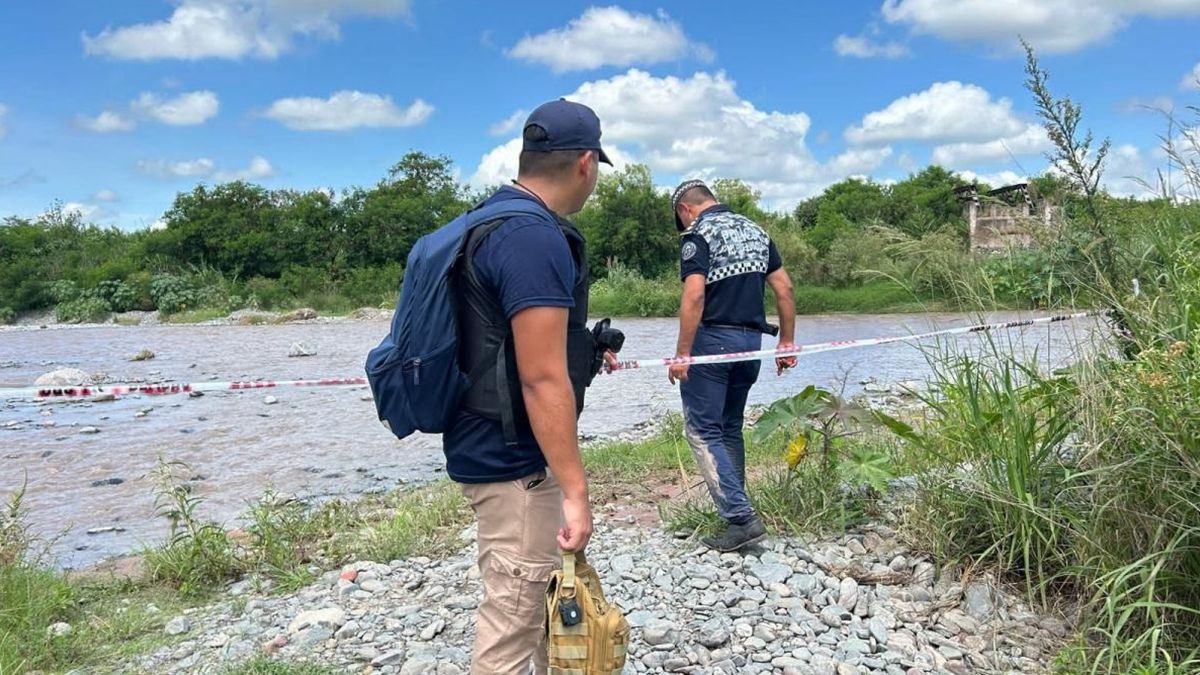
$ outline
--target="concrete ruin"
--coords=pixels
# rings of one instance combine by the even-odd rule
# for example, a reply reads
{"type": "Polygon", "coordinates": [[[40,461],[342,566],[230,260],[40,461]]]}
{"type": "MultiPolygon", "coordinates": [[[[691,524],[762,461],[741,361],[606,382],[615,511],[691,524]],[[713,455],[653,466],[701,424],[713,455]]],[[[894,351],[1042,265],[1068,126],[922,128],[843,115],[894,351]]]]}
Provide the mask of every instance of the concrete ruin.
{"type": "Polygon", "coordinates": [[[1054,212],[1054,204],[1038,196],[1034,187],[1028,183],[1017,183],[980,194],[977,184],[963,186],[955,191],[963,205],[964,215],[969,224],[971,251],[998,251],[1013,248],[1031,248],[1037,246],[1031,231],[1038,226],[1049,226],[1054,212]]]}

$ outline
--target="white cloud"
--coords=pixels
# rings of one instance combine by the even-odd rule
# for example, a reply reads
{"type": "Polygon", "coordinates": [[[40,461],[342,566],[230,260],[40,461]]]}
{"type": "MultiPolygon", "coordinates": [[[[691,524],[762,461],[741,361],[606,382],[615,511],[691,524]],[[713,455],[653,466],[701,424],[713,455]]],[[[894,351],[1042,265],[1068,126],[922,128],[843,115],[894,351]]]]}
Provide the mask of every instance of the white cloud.
{"type": "Polygon", "coordinates": [[[92,196],[93,201],[104,202],[114,202],[119,200],[119,195],[113,190],[104,189],[97,192],[92,196]]]}
{"type": "Polygon", "coordinates": [[[0,104],[0,140],[3,140],[7,132],[6,127],[4,123],[4,118],[8,112],[8,108],[4,104],[0,104]]]}
{"type": "Polygon", "coordinates": [[[204,158],[199,159],[173,162],[162,160],[144,160],[137,162],[139,171],[151,175],[162,177],[186,177],[209,176],[215,169],[215,164],[212,159],[204,158]]]}
{"type": "Polygon", "coordinates": [[[165,124],[176,126],[188,126],[201,124],[218,114],[219,102],[217,95],[211,91],[204,90],[185,93],[173,98],[165,99],[156,94],[147,92],[131,103],[131,110],[139,116],[152,119],[165,124]]]}
{"type": "Polygon", "coordinates": [[[986,90],[976,85],[951,81],[934,83],[929,89],[897,99],[882,110],[868,113],[859,125],[848,128],[844,136],[852,143],[883,143],[907,140],[946,142],[983,142],[1021,134],[1027,127],[1013,113],[1011,100],[1004,98],[994,100],[986,90]]]}
{"type": "Polygon", "coordinates": [[[952,167],[975,163],[990,163],[1008,161],[1016,157],[1039,154],[1051,149],[1051,143],[1043,127],[1039,124],[1031,123],[1019,134],[989,141],[957,143],[937,146],[932,152],[932,162],[947,167],[952,167]]]}
{"type": "Polygon", "coordinates": [[[1158,96],[1150,98],[1133,97],[1121,102],[1118,106],[1119,111],[1127,113],[1144,112],[1164,112],[1169,113],[1175,109],[1175,102],[1171,97],[1165,96],[1158,96]]]}
{"type": "Polygon", "coordinates": [[[65,214],[76,214],[81,219],[86,220],[94,216],[100,211],[100,207],[93,204],[74,202],[67,202],[62,205],[62,212],[65,214]]]}
{"type": "Polygon", "coordinates": [[[505,136],[517,130],[528,115],[528,112],[524,110],[517,110],[506,119],[495,123],[489,126],[488,133],[493,136],[505,136]]]}
{"type": "MultiPolygon", "coordinates": [[[[820,191],[827,185],[846,176],[872,172],[892,155],[889,147],[852,149],[823,163],[813,157],[805,143],[811,120],[804,112],[763,111],[737,94],[735,83],[724,74],[697,73],[689,78],[659,77],[634,69],[609,79],[586,82],[565,98],[590,105],[601,119],[604,147],[617,165],[628,162],[646,163],[655,173],[677,176],[740,177],[761,191],[770,207],[783,207],[820,191]]],[[[515,176],[521,141],[516,137],[485,154],[470,182],[480,187],[502,183],[515,176]]]]}
{"type": "Polygon", "coordinates": [[[137,126],[136,122],[130,117],[111,111],[105,111],[94,117],[90,117],[82,115],[76,117],[76,125],[81,128],[96,133],[103,133],[124,132],[132,130],[137,126]]]}
{"type": "Polygon", "coordinates": [[[339,36],[341,21],[352,16],[407,17],[412,0],[180,0],[169,18],[160,21],[106,29],[95,35],[83,34],[85,53],[123,60],[148,60],[169,59],[196,60],[210,58],[238,59],[249,56],[271,59],[288,50],[294,35],[308,35],[332,40],[339,36]]]}
{"type": "Polygon", "coordinates": [[[409,127],[423,124],[434,111],[434,107],[419,98],[406,108],[398,107],[390,97],[356,91],[343,90],[335,93],[327,99],[311,97],[286,98],[275,101],[263,115],[295,130],[345,130],[363,127],[409,127]]]}
{"type": "Polygon", "coordinates": [[[594,69],[606,66],[628,66],[638,64],[651,64],[677,60],[693,55],[704,61],[712,61],[713,53],[707,46],[691,41],[685,34],[680,25],[660,10],[656,16],[631,13],[617,6],[589,8],[579,17],[570,21],[567,26],[524,38],[505,53],[511,57],[548,66],[556,73],[594,69]]]}
{"type": "Polygon", "coordinates": [[[275,171],[273,167],[267,159],[261,156],[255,156],[246,168],[232,171],[221,171],[217,172],[213,175],[213,179],[219,182],[239,181],[251,181],[269,177],[274,175],[275,171]]]}
{"type": "Polygon", "coordinates": [[[1190,72],[1183,77],[1179,86],[1183,89],[1200,89],[1200,63],[1197,63],[1190,72]]]}
{"type": "MultiPolygon", "coordinates": [[[[1138,147],[1128,144],[1116,145],[1111,149],[1106,162],[1102,187],[1114,195],[1139,198],[1151,198],[1161,196],[1160,178],[1157,170],[1138,147]]],[[[1172,185],[1171,190],[1179,189],[1179,185],[1172,185]]]]}
{"type": "Polygon", "coordinates": [[[1018,37],[1022,36],[1037,49],[1048,52],[1072,52],[1101,41],[1123,28],[1134,18],[1140,16],[1166,17],[1200,15],[1200,4],[1194,0],[1010,0],[1003,2],[992,0],[884,0],[881,10],[885,21],[910,27],[914,32],[934,34],[943,39],[965,42],[983,42],[1006,51],[1019,49],[1018,37]]]}
{"type": "Polygon", "coordinates": [[[910,51],[905,45],[895,42],[878,43],[865,36],[858,36],[854,37],[842,34],[835,39],[833,46],[836,53],[840,56],[847,57],[868,58],[881,57],[891,59],[901,58],[910,55],[910,51]]]}
{"type": "Polygon", "coordinates": [[[184,93],[171,98],[164,98],[156,93],[145,92],[129,103],[129,114],[110,110],[104,111],[94,117],[79,115],[76,119],[76,126],[95,133],[127,132],[136,128],[139,120],[152,120],[172,126],[192,126],[202,124],[216,115],[219,109],[219,99],[213,91],[202,90],[184,93]]]}
{"type": "Polygon", "coordinates": [[[168,226],[166,222],[161,220],[157,220],[148,227],[149,231],[159,231],[166,230],[168,226]]]}
{"type": "Polygon", "coordinates": [[[1000,172],[980,174],[970,170],[963,170],[955,173],[966,181],[971,182],[977,181],[988,185],[993,189],[1019,183],[1028,182],[1027,177],[1009,170],[1000,171],[1000,172]]]}
{"type": "Polygon", "coordinates": [[[218,170],[215,162],[208,158],[180,161],[152,160],[143,160],[138,162],[137,167],[139,171],[145,174],[162,178],[209,178],[217,182],[227,182],[240,180],[251,181],[269,177],[275,175],[275,169],[265,157],[255,155],[244,169],[218,170]]]}

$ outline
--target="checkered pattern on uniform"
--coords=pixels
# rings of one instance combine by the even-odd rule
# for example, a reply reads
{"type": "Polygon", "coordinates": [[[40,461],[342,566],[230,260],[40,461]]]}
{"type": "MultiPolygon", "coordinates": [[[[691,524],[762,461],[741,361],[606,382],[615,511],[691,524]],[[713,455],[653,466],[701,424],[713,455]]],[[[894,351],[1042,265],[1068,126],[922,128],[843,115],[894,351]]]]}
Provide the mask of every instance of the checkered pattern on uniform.
{"type": "Polygon", "coordinates": [[[767,274],[770,239],[763,229],[747,217],[731,212],[718,212],[704,216],[693,225],[692,232],[703,239],[709,247],[709,270],[706,280],[707,284],[743,274],[754,273],[767,274]]]}

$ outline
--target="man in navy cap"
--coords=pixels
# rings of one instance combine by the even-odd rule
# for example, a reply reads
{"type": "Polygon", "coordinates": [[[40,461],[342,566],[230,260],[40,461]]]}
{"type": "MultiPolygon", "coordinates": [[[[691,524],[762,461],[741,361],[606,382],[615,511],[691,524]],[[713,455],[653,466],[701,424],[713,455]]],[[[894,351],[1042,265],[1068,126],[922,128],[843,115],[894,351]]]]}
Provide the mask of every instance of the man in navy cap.
{"type": "MultiPolygon", "coordinates": [[[[766,284],[775,292],[780,323],[780,346],[791,346],[794,338],[795,310],[792,284],[774,244],[760,226],[721,203],[701,180],[689,180],[678,185],[671,198],[677,228],[681,233],[681,275],[683,282],[677,356],[704,355],[760,350],[763,332],[774,334],[777,329],[766,322],[763,299],[766,284]]],[[[670,367],[669,382],[679,382],[685,420],[685,434],[720,516],[728,523],[719,536],[702,538],[707,546],[722,552],[734,551],[764,539],[767,530],[752,507],[746,492],[743,417],[749,391],[758,378],[761,362],[757,361],[670,367]]],[[[795,356],[775,359],[779,375],[796,364],[795,356]]]]}
{"type": "Polygon", "coordinates": [[[517,179],[490,196],[486,203],[523,199],[537,206],[537,214],[511,217],[476,226],[468,238],[460,278],[463,306],[459,308],[461,363],[482,365],[474,384],[443,441],[449,477],[460,483],[478,519],[478,560],[485,596],[479,607],[471,673],[497,675],[547,671],[544,593],[549,576],[561,559],[559,550],[582,552],[593,530],[587,485],[577,443],[577,417],[583,406],[584,389],[594,373],[596,348],[587,326],[588,270],[583,237],[565,217],[578,212],[596,187],[600,162],[611,164],[600,144],[600,121],[590,107],[559,99],[537,107],[525,122],[517,179]]]}

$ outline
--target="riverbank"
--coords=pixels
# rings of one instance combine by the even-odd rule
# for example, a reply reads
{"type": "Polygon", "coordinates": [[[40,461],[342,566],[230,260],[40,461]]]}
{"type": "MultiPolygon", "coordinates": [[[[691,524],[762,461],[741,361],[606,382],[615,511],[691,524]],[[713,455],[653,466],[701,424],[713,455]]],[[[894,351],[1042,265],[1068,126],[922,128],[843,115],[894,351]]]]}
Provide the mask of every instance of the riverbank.
{"type": "MultiPolygon", "coordinates": [[[[1038,611],[987,572],[935,559],[910,546],[904,515],[914,502],[902,483],[872,516],[840,521],[830,512],[793,527],[800,506],[764,509],[775,537],[747,555],[717,555],[698,546],[690,516],[707,503],[676,420],[667,419],[642,440],[603,444],[585,449],[598,529],[589,552],[611,597],[622,605],[635,628],[627,672],[786,673],[1043,672],[1069,632],[1069,621],[1038,611]]],[[[30,571],[30,599],[58,588],[73,601],[37,617],[20,638],[28,668],[56,672],[282,672],[462,673],[467,669],[472,633],[471,612],[480,598],[468,509],[455,487],[441,481],[425,487],[309,507],[268,495],[244,530],[209,532],[201,548],[194,539],[158,547],[118,576],[111,568],[65,579],[49,571],[30,571]]],[[[748,453],[755,496],[769,494],[784,467],[776,443],[751,440],[748,453]]],[[[198,503],[193,531],[204,531],[204,503],[198,503]]],[[[887,445],[885,438],[873,437],[868,444],[887,445]]]]}
{"type": "MultiPolygon", "coordinates": [[[[204,307],[167,313],[158,310],[102,313],[94,316],[64,316],[53,309],[25,313],[15,317],[7,326],[0,321],[0,330],[77,326],[92,327],[101,325],[146,326],[170,324],[219,325],[260,325],[307,321],[323,323],[345,321],[386,321],[391,319],[392,306],[347,308],[352,304],[346,299],[324,303],[332,309],[315,309],[308,305],[296,304],[272,310],[246,308],[229,311],[223,307],[204,307]]],[[[883,280],[857,286],[839,287],[800,285],[795,288],[797,316],[831,314],[906,314],[972,310],[950,299],[922,296],[895,282],[883,280]]],[[[618,318],[670,318],[676,316],[679,304],[679,282],[673,278],[646,279],[636,276],[630,279],[602,280],[593,286],[590,301],[592,315],[618,318]]],[[[991,302],[994,310],[1021,309],[1019,304],[1004,305],[991,302]]],[[[767,302],[768,314],[775,311],[773,300],[767,302]]]]}
{"type": "MultiPolygon", "coordinates": [[[[265,391],[216,391],[201,397],[134,395],[104,401],[0,400],[0,477],[0,499],[8,495],[28,476],[30,523],[39,535],[55,541],[55,553],[67,566],[82,567],[165,536],[165,522],[154,518],[152,473],[160,456],[192,465],[189,488],[206,499],[216,519],[232,522],[269,486],[304,499],[343,499],[379,493],[437,478],[443,461],[437,436],[416,435],[399,442],[379,425],[366,387],[286,387],[265,391]]],[[[83,372],[91,382],[165,384],[351,377],[362,373],[362,357],[387,332],[387,321],[327,320],[320,317],[289,324],[99,326],[87,329],[18,330],[0,335],[7,354],[0,359],[0,386],[28,386],[50,371],[65,368],[83,372]]],[[[920,348],[896,343],[865,349],[804,355],[800,367],[780,377],[766,371],[751,393],[751,404],[763,405],[794,394],[811,384],[855,395],[865,389],[864,379],[890,383],[926,379],[931,366],[920,348]]],[[[578,432],[591,443],[626,439],[635,426],[679,408],[678,392],[668,384],[664,370],[645,367],[598,378],[589,389],[578,432]]],[[[982,317],[951,315],[846,315],[813,317],[798,323],[797,341],[811,343],[917,333],[974,323],[982,317]]],[[[1016,355],[1042,354],[1051,368],[1072,364],[1095,327],[1089,320],[958,339],[952,348],[972,354],[982,348],[986,339],[1002,340],[1016,355]]],[[[668,319],[625,319],[616,324],[628,335],[624,352],[630,358],[650,358],[673,354],[676,323],[668,319]]],[[[982,318],[994,321],[1017,320],[1029,315],[1003,313],[982,318]]]]}

